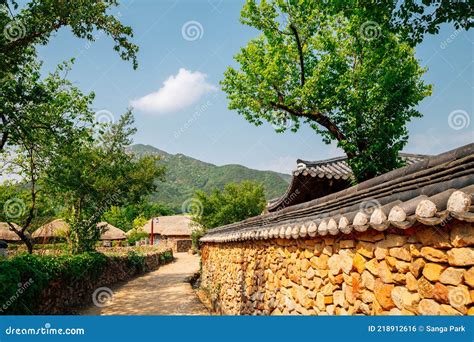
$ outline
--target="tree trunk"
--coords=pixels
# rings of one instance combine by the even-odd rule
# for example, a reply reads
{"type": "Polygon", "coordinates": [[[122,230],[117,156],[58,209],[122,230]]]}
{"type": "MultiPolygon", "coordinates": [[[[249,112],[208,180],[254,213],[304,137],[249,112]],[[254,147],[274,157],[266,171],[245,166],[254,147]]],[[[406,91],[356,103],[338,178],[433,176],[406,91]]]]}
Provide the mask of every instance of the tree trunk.
{"type": "Polygon", "coordinates": [[[21,231],[17,232],[17,234],[24,243],[26,246],[29,254],[32,254],[33,252],[33,243],[30,237],[27,236],[24,231],[21,231]]]}

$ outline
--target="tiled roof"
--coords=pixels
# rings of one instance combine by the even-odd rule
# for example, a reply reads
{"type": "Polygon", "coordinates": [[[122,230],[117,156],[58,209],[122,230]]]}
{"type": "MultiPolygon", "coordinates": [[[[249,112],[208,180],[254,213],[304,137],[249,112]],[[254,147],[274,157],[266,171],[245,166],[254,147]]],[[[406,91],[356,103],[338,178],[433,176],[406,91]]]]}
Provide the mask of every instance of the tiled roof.
{"type": "MultiPolygon", "coordinates": [[[[284,203],[287,206],[300,203],[294,203],[289,197],[297,191],[295,190],[310,192],[314,192],[314,198],[334,192],[330,184],[322,185],[319,182],[318,189],[300,189],[301,184],[300,177],[311,177],[323,180],[334,180],[339,181],[339,186],[350,187],[349,179],[352,177],[352,171],[347,162],[347,156],[318,161],[306,161],[298,159],[296,168],[293,172],[293,177],[291,182],[284,195],[269,202],[267,206],[267,211],[274,211],[281,208],[284,203]],[[325,187],[327,189],[321,189],[321,186],[325,187]]],[[[428,158],[430,156],[418,154],[399,153],[399,156],[405,161],[406,165],[411,165],[428,158]]]]}
{"type": "MultiPolygon", "coordinates": [[[[331,179],[331,178],[340,179],[338,178],[346,179],[350,178],[353,172],[347,162],[347,157],[344,156],[320,161],[306,161],[298,159],[297,162],[297,166],[292,175],[297,176],[301,174],[310,176],[323,178],[324,177],[331,179]]],[[[406,165],[411,165],[427,158],[428,156],[424,155],[401,153],[398,155],[405,161],[406,165]]]]}
{"type": "Polygon", "coordinates": [[[348,234],[354,230],[360,232],[370,229],[382,231],[392,227],[405,230],[417,223],[428,225],[438,225],[453,219],[474,223],[474,208],[472,207],[474,190],[474,144],[470,144],[387,173],[344,190],[304,203],[296,205],[277,211],[211,230],[200,240],[204,242],[224,242],[254,239],[285,238],[298,238],[340,234],[348,234]]]}

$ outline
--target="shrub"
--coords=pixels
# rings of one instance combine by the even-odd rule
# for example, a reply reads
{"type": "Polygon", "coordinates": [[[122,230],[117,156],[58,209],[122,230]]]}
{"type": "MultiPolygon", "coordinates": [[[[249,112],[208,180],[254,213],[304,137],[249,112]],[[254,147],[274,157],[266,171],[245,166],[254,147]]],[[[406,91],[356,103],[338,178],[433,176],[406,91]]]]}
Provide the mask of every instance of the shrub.
{"type": "Polygon", "coordinates": [[[61,278],[71,282],[80,280],[86,277],[98,277],[107,263],[107,257],[100,253],[93,252],[76,255],[67,255],[65,254],[56,256],[48,255],[22,254],[10,259],[0,260],[0,303],[2,303],[0,310],[0,314],[30,314],[34,313],[34,309],[38,306],[41,294],[50,281],[61,278]]]}
{"type": "Polygon", "coordinates": [[[134,245],[136,241],[139,241],[149,236],[150,235],[143,230],[144,229],[138,228],[133,228],[129,234],[128,237],[128,242],[130,245],[134,245]]]}
{"type": "Polygon", "coordinates": [[[127,255],[127,260],[129,267],[134,268],[138,271],[137,272],[141,273],[145,271],[146,259],[144,255],[141,255],[134,251],[129,251],[127,255]]]}
{"type": "Polygon", "coordinates": [[[160,255],[160,262],[162,263],[166,263],[172,260],[173,260],[173,255],[171,251],[166,251],[160,255]]]}

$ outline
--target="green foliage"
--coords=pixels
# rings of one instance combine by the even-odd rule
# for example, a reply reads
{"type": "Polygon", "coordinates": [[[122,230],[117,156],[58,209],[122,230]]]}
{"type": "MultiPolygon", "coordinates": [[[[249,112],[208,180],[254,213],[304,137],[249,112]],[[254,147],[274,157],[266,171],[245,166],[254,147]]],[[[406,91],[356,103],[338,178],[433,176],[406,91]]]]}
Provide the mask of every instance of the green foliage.
{"type": "Polygon", "coordinates": [[[229,67],[222,82],[223,89],[228,95],[230,109],[235,109],[250,122],[260,126],[265,120],[276,126],[278,133],[290,129],[296,133],[302,123],[307,124],[322,136],[324,142],[337,141],[337,145],[344,150],[356,178],[360,181],[388,171],[401,165],[398,154],[408,140],[407,122],[422,115],[414,108],[424,97],[430,94],[430,88],[421,80],[424,72],[415,58],[413,49],[391,30],[390,22],[392,9],[388,7],[373,7],[369,10],[358,2],[348,11],[340,10],[336,4],[305,0],[284,2],[277,0],[262,1],[248,0],[242,9],[241,22],[261,31],[261,35],[249,42],[235,57],[241,69],[229,67]]]}
{"type": "Polygon", "coordinates": [[[165,203],[177,213],[182,212],[182,206],[185,201],[190,199],[196,190],[201,190],[205,192],[209,192],[216,188],[222,190],[226,184],[234,182],[239,183],[245,180],[255,181],[263,184],[266,198],[271,199],[281,196],[287,189],[291,176],[270,171],[262,171],[250,169],[240,165],[230,165],[218,166],[203,162],[181,154],[172,155],[151,146],[137,144],[129,148],[138,156],[145,156],[149,155],[160,156],[159,164],[166,167],[166,179],[157,181],[158,190],[151,195],[151,200],[161,203],[165,203]]]}
{"type": "Polygon", "coordinates": [[[135,224],[135,220],[140,219],[145,221],[140,226],[140,227],[144,225],[149,218],[160,216],[167,216],[175,213],[169,208],[162,204],[144,201],[137,204],[130,204],[120,207],[116,206],[112,206],[103,216],[104,221],[108,222],[113,225],[127,232],[138,225],[135,224]]]}
{"type": "Polygon", "coordinates": [[[200,244],[199,241],[206,233],[208,229],[200,226],[194,229],[191,234],[192,246],[193,250],[197,252],[198,252],[200,248],[200,244]]]}
{"type": "MultiPolygon", "coordinates": [[[[474,23],[472,19],[474,14],[473,6],[471,1],[451,1],[429,0],[420,1],[412,0],[405,0],[400,3],[400,7],[394,12],[393,23],[393,27],[400,32],[409,41],[413,44],[420,43],[426,34],[437,34],[442,23],[453,23],[456,29],[461,29],[468,30],[473,27],[474,23]]],[[[398,1],[392,0],[391,3],[399,3],[398,1]]]]}
{"type": "Polygon", "coordinates": [[[173,260],[173,255],[171,251],[164,251],[160,256],[160,262],[163,264],[165,264],[173,260]]]}
{"type": "Polygon", "coordinates": [[[141,273],[145,271],[146,261],[146,257],[143,255],[139,254],[135,251],[129,251],[127,255],[127,262],[130,268],[134,269],[139,273],[141,273]]]}
{"type": "Polygon", "coordinates": [[[261,214],[265,207],[266,203],[263,189],[263,185],[255,182],[245,181],[239,184],[230,183],[225,186],[223,191],[216,189],[209,194],[202,191],[197,191],[194,198],[195,203],[199,203],[199,209],[194,214],[193,220],[201,226],[207,229],[213,228],[243,220],[250,217],[256,216],[261,214]]]}
{"type": "Polygon", "coordinates": [[[114,42],[114,48],[123,60],[132,60],[134,68],[137,68],[136,57],[139,48],[128,40],[133,36],[132,29],[119,21],[120,13],[115,14],[110,11],[119,4],[117,0],[78,0],[73,2],[53,0],[32,0],[19,7],[17,0],[2,0],[0,4],[0,29],[5,34],[0,35],[0,71],[15,72],[15,68],[19,63],[23,63],[23,56],[38,45],[47,45],[51,37],[62,27],[69,27],[75,36],[90,41],[96,40],[99,34],[109,36],[114,42]]]}
{"type": "Polygon", "coordinates": [[[20,67],[14,79],[0,82],[0,117],[2,121],[0,129],[8,139],[8,149],[1,151],[0,168],[20,180],[7,183],[1,188],[7,190],[0,195],[0,202],[15,201],[21,209],[12,216],[7,210],[0,214],[2,221],[13,221],[21,226],[16,232],[31,252],[32,243],[26,232],[38,227],[38,223],[44,224],[54,213],[53,197],[47,184],[48,171],[60,153],[76,146],[81,141],[88,140],[90,127],[93,123],[93,114],[89,108],[94,95],[85,95],[63,77],[70,69],[70,64],[66,63],[59,66],[55,72],[44,78],[40,78],[40,64],[33,61],[20,67]],[[5,119],[6,114],[12,120],[5,119]]]}
{"type": "Polygon", "coordinates": [[[0,295],[3,307],[0,307],[0,313],[5,314],[33,314],[41,298],[41,294],[51,280],[63,278],[66,282],[72,282],[98,277],[108,262],[105,255],[98,253],[85,253],[87,254],[75,255],[44,256],[32,254],[24,254],[10,259],[0,260],[0,295]]]}
{"type": "Polygon", "coordinates": [[[133,246],[136,242],[141,240],[149,236],[149,234],[145,232],[142,228],[146,223],[147,219],[142,216],[139,216],[133,220],[133,227],[130,232],[129,230],[128,239],[128,243],[133,246]]]}
{"type": "Polygon", "coordinates": [[[125,205],[131,203],[140,203],[145,196],[156,189],[155,180],[163,177],[164,168],[156,165],[157,158],[149,156],[136,159],[133,154],[127,153],[126,148],[131,142],[130,137],[136,130],[132,128],[133,118],[131,111],[127,111],[117,122],[104,127],[87,141],[66,149],[62,151],[48,170],[48,184],[63,201],[65,205],[69,210],[67,219],[71,226],[71,236],[73,243],[73,252],[78,253],[92,250],[101,233],[97,225],[103,214],[113,206],[125,205]]]}
{"type": "MultiPolygon", "coordinates": [[[[36,45],[47,45],[52,35],[62,27],[69,27],[75,36],[93,42],[99,34],[104,34],[114,41],[114,48],[123,60],[132,60],[134,68],[137,68],[136,55],[139,48],[128,40],[133,36],[131,28],[122,24],[117,17],[109,11],[118,5],[117,0],[80,0],[72,2],[53,0],[32,0],[19,7],[16,0],[2,0],[0,4],[0,70],[0,153],[7,145],[16,146],[22,141],[30,142],[30,135],[39,133],[48,134],[74,129],[75,121],[57,120],[58,115],[68,115],[68,111],[49,110],[50,105],[63,102],[65,108],[69,108],[61,95],[61,88],[56,87],[56,81],[51,84],[39,82],[39,74],[36,59],[36,45]],[[39,109],[35,111],[27,110],[32,106],[39,109]],[[51,86],[54,88],[54,92],[47,88],[51,86]]],[[[78,102],[84,98],[78,95],[78,102]]]]}

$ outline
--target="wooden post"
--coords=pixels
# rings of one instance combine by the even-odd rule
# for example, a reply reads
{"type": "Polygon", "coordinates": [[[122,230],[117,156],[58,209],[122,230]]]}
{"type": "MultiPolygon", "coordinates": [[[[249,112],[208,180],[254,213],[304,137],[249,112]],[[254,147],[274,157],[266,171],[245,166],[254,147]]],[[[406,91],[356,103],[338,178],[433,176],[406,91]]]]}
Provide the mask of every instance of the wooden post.
{"type": "Polygon", "coordinates": [[[152,218],[151,221],[151,230],[150,243],[153,247],[154,241],[154,218],[152,218]]]}

